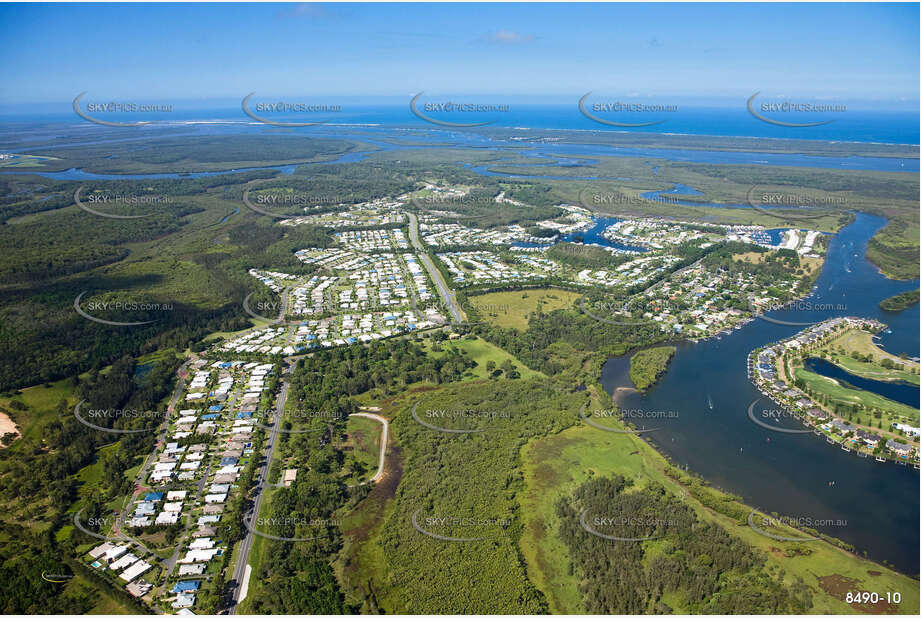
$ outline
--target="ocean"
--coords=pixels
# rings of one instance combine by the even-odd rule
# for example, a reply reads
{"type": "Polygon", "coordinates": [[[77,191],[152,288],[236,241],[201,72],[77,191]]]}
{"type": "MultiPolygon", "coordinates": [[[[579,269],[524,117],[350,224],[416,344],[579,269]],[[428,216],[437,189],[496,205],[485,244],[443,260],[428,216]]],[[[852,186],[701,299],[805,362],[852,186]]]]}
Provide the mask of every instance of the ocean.
{"type": "MultiPolygon", "coordinates": [[[[601,118],[630,123],[664,121],[653,126],[631,128],[610,126],[593,121],[582,114],[575,100],[571,105],[509,104],[508,111],[460,112],[425,112],[421,103],[416,109],[437,120],[461,123],[489,122],[489,127],[528,129],[602,131],[711,136],[771,138],[891,144],[919,145],[919,111],[879,111],[860,109],[826,113],[818,112],[788,116],[779,113],[765,115],[787,122],[833,121],[828,124],[811,127],[787,127],[768,123],[753,117],[742,100],[736,107],[679,107],[675,112],[639,112],[620,114],[595,114],[601,118]]],[[[340,106],[342,111],[330,113],[258,113],[263,117],[282,122],[324,122],[333,125],[357,125],[390,127],[445,128],[424,121],[411,112],[408,98],[406,104],[340,106]]],[[[207,107],[175,104],[171,112],[147,113],[95,113],[97,117],[120,122],[152,121],[167,124],[197,122],[254,122],[242,112],[240,104],[207,107]]],[[[75,115],[69,102],[51,109],[43,105],[43,113],[10,113],[9,108],[0,110],[0,124],[86,122],[75,115]]]]}

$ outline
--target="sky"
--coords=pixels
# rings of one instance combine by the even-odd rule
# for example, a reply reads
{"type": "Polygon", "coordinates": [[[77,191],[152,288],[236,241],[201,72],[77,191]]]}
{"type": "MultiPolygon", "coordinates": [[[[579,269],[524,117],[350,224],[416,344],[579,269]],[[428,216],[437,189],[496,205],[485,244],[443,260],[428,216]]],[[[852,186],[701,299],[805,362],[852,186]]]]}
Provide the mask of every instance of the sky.
{"type": "Polygon", "coordinates": [[[758,90],[775,95],[881,102],[894,108],[917,107],[919,92],[919,4],[787,4],[447,4],[214,4],[0,4],[0,104],[68,103],[78,94],[136,100],[238,100],[246,94],[392,98],[400,102],[420,91],[459,95],[495,95],[567,102],[589,91],[705,102],[748,95],[758,90]]]}

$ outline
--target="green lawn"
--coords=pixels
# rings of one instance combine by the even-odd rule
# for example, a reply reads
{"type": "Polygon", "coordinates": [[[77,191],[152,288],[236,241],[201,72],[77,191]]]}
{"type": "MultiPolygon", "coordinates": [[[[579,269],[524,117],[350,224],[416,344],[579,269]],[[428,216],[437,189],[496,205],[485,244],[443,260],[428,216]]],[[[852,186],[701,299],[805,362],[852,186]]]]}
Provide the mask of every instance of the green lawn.
{"type": "MultiPolygon", "coordinates": [[[[470,379],[482,379],[488,377],[486,367],[488,362],[493,361],[498,368],[507,360],[511,360],[523,380],[536,377],[546,377],[541,373],[530,369],[518,361],[514,357],[503,350],[478,337],[473,339],[466,338],[449,341],[444,341],[440,344],[443,349],[451,348],[459,350],[477,363],[477,366],[470,370],[470,379]]],[[[427,352],[431,353],[432,345],[431,339],[426,339],[424,343],[427,352]]],[[[446,352],[437,352],[433,354],[437,358],[446,352]]]]}

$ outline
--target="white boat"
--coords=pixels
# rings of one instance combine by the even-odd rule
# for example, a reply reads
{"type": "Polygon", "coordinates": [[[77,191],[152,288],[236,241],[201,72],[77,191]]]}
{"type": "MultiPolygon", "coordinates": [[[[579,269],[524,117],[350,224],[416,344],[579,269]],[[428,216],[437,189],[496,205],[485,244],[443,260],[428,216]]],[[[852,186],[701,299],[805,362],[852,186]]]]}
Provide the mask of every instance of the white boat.
{"type": "Polygon", "coordinates": [[[886,460],[885,458],[877,457],[875,457],[875,460],[878,462],[885,462],[886,460]]]}

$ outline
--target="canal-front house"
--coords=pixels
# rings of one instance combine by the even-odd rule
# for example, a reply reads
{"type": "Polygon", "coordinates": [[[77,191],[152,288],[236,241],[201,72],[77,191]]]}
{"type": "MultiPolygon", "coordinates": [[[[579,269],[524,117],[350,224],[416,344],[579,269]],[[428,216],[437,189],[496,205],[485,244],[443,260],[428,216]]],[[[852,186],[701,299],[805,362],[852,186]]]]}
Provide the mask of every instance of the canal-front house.
{"type": "Polygon", "coordinates": [[[818,420],[826,420],[829,416],[826,412],[818,408],[811,408],[806,411],[806,414],[811,418],[818,420]]]}
{"type": "Polygon", "coordinates": [[[836,418],[823,426],[839,431],[843,435],[853,431],[853,427],[848,424],[840,419],[836,418]]]}
{"type": "Polygon", "coordinates": [[[907,458],[910,454],[912,449],[911,445],[897,442],[893,439],[888,439],[885,446],[894,454],[902,458],[907,458]]]}
{"type": "Polygon", "coordinates": [[[879,442],[879,436],[864,430],[858,430],[856,436],[854,440],[855,444],[858,440],[864,443],[867,447],[871,449],[875,449],[879,442]]]}

